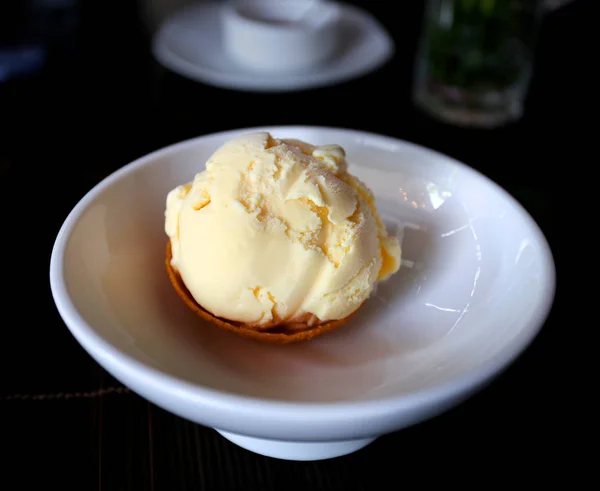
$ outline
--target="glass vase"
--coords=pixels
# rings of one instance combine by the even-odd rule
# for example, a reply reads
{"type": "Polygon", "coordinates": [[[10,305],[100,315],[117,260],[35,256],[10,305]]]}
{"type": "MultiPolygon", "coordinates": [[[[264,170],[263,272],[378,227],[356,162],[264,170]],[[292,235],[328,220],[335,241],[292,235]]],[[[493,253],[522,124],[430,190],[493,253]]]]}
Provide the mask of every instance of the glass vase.
{"type": "Polygon", "coordinates": [[[541,11],[541,2],[537,0],[428,0],[418,52],[413,90],[413,99],[416,105],[438,119],[458,125],[485,127],[496,127],[519,119],[522,115],[524,102],[532,73],[534,52],[541,11]]]}

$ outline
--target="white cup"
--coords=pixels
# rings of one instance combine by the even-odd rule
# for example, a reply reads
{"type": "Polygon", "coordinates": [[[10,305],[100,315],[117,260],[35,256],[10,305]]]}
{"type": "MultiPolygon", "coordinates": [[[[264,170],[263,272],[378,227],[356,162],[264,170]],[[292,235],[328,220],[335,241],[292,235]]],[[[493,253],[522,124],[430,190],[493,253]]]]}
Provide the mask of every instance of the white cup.
{"type": "Polygon", "coordinates": [[[254,71],[267,72],[294,72],[314,68],[329,60],[338,47],[339,35],[340,6],[336,3],[324,0],[231,0],[224,5],[222,20],[225,52],[238,64],[254,71]]]}

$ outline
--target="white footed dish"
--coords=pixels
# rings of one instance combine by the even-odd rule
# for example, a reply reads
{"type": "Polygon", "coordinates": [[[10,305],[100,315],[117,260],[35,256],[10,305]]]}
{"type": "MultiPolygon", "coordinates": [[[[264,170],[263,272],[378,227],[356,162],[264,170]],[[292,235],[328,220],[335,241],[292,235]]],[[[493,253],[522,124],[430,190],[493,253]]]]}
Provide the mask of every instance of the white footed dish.
{"type": "Polygon", "coordinates": [[[433,151],[393,138],[346,129],[283,126],[235,130],[204,136],[159,150],[126,166],[97,185],[72,209],[56,239],[49,268],[52,293],[61,317],[80,344],[100,365],[142,397],[181,417],[214,428],[234,443],[260,454],[291,460],[314,460],[334,457],[359,450],[377,437],[433,417],[464,400],[506,368],[534,339],[549,312],[555,289],[554,263],[546,240],[530,216],[507,192],[473,169],[433,151]],[[193,176],[217,147],[240,133],[267,130],[276,138],[298,138],[314,144],[340,143],[346,150],[350,170],[373,189],[381,215],[390,233],[399,234],[403,249],[403,265],[399,272],[380,286],[354,319],[344,327],[308,342],[283,346],[259,344],[204,324],[174,293],[164,269],[164,207],[167,192],[193,176]]]}

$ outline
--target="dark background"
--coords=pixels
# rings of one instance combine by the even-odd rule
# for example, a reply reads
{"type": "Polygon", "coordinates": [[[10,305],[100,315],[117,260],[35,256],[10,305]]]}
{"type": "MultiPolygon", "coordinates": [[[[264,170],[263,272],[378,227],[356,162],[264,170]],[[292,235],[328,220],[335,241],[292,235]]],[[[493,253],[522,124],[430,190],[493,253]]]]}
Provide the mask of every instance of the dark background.
{"type": "Polygon", "coordinates": [[[153,150],[190,137],[238,127],[286,124],[312,124],[353,128],[386,134],[422,144],[456,157],[496,180],[523,204],[541,226],[551,246],[560,276],[560,235],[564,229],[557,210],[569,201],[563,190],[565,171],[554,171],[554,165],[574,170],[583,159],[583,144],[592,136],[584,117],[596,99],[591,48],[595,25],[590,2],[578,0],[548,15],[543,20],[533,82],[522,121],[502,129],[486,131],[460,129],[436,123],[416,110],[409,101],[415,48],[421,25],[422,1],[353,1],[367,7],[388,29],[398,45],[394,59],[372,75],[333,87],[286,94],[254,94],[224,90],[189,81],[163,69],[152,59],[149,49],[150,33],[141,20],[139,4],[132,0],[66,2],[64,8],[33,7],[36,2],[0,1],[0,52],[26,45],[36,53],[39,70],[0,82],[0,199],[2,223],[2,340],[0,344],[0,447],[8,457],[0,460],[2,489],[35,489],[56,484],[61,489],[135,490],[226,489],[262,490],[305,489],[367,490],[437,483],[484,485],[505,480],[542,485],[562,478],[568,449],[562,444],[562,406],[555,393],[568,382],[566,371],[556,360],[565,327],[560,322],[560,285],[550,318],[530,348],[492,385],[457,408],[430,421],[384,437],[353,455],[326,461],[299,464],[258,456],[231,444],[210,429],[197,426],[164,412],[132,393],[103,371],[76,343],[58,315],[50,293],[48,277],[50,251],[59,228],[69,211],[90,188],[121,166],[153,150]],[[325,98],[331,110],[320,112],[312,109],[325,98]],[[233,110],[212,112],[214,105],[229,105],[233,110]],[[277,110],[294,105],[295,111],[277,110]]]}

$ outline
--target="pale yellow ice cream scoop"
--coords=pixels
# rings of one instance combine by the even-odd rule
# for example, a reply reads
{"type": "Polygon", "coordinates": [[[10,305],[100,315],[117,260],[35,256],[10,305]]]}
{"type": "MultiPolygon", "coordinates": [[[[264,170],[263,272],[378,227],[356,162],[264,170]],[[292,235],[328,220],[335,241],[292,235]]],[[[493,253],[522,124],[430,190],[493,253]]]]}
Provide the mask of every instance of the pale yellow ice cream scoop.
{"type": "Polygon", "coordinates": [[[371,294],[377,281],[384,280],[399,269],[401,252],[397,239],[388,235],[379,217],[371,191],[356,178],[348,173],[344,150],[338,145],[316,146],[296,140],[277,140],[265,131],[243,135],[223,144],[207,161],[206,170],[196,175],[192,183],[179,186],[167,195],[165,229],[171,241],[172,265],[197,303],[213,315],[258,329],[299,322],[309,325],[344,318],[352,314],[371,294]]]}

